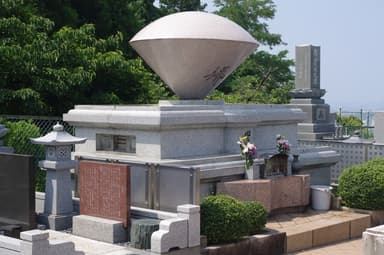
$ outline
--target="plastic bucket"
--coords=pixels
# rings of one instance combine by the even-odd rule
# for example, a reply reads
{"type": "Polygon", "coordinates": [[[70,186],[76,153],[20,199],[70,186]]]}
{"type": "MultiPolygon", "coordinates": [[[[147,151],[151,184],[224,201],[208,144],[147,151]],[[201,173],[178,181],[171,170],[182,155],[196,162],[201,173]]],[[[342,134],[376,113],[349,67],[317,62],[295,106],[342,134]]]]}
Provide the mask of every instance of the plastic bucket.
{"type": "Polygon", "coordinates": [[[310,186],[312,193],[312,208],[315,210],[328,210],[330,209],[331,201],[331,193],[332,187],[328,186],[318,185],[314,185],[310,186]]]}

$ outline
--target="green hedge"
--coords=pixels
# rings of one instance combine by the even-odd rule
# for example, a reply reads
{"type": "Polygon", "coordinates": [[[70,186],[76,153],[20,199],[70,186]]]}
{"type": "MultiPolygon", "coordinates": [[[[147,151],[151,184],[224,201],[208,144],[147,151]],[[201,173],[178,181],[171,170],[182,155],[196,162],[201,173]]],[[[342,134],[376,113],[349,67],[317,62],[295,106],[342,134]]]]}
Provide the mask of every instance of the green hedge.
{"type": "Polygon", "coordinates": [[[266,222],[267,214],[266,210],[257,202],[242,202],[232,197],[225,195],[218,195],[214,196],[209,196],[204,199],[201,204],[201,233],[207,236],[207,240],[209,244],[225,243],[235,241],[243,236],[257,232],[264,228],[266,222]]]}
{"type": "Polygon", "coordinates": [[[342,203],[349,207],[370,210],[379,210],[384,209],[384,159],[381,158],[372,160],[360,165],[358,165],[345,169],[339,177],[339,181],[338,192],[342,199],[342,203]]]}
{"type": "Polygon", "coordinates": [[[42,145],[32,144],[29,138],[35,138],[40,136],[40,130],[32,121],[28,121],[22,120],[23,121],[11,122],[4,122],[9,131],[4,138],[4,145],[14,148],[14,153],[20,154],[31,155],[35,156],[36,173],[35,174],[35,187],[37,191],[45,191],[45,171],[43,171],[37,166],[38,160],[44,159],[44,148],[42,145]]]}
{"type": "Polygon", "coordinates": [[[267,222],[267,218],[268,214],[266,210],[259,202],[251,201],[247,201],[243,203],[246,209],[247,218],[248,222],[248,233],[251,234],[257,233],[261,231],[265,226],[267,222]]]}

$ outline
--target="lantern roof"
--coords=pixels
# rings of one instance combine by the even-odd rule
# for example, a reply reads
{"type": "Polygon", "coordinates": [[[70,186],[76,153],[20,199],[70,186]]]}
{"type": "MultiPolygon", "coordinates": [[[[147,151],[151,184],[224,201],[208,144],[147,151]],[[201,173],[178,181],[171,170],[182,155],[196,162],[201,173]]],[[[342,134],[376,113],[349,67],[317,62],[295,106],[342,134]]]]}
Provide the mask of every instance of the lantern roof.
{"type": "Polygon", "coordinates": [[[67,145],[84,143],[88,139],[86,138],[81,138],[73,136],[65,131],[63,125],[62,125],[58,123],[57,124],[53,126],[53,131],[50,132],[44,136],[36,138],[30,138],[31,142],[35,144],[50,145],[54,146],[57,145],[67,145]]]}

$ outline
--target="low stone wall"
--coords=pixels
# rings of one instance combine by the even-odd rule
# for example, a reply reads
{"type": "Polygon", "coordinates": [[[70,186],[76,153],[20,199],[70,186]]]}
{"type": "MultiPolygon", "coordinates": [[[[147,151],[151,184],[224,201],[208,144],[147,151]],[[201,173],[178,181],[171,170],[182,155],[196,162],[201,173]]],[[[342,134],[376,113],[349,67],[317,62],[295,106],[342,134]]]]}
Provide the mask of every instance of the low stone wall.
{"type": "Polygon", "coordinates": [[[55,240],[50,242],[48,239],[50,233],[38,230],[31,230],[29,231],[21,232],[20,236],[21,240],[4,236],[0,236],[0,254],[3,255],[58,255],[56,254],[65,255],[84,255],[84,252],[75,251],[73,242],[55,240]]]}
{"type": "Polygon", "coordinates": [[[255,254],[262,255],[276,255],[285,254],[286,250],[286,233],[267,229],[264,233],[255,235],[249,237],[245,237],[239,241],[234,243],[212,246],[207,247],[202,250],[202,254],[209,255],[233,255],[231,254],[251,255],[255,254]]]}
{"type": "Polygon", "coordinates": [[[281,212],[287,210],[295,210],[293,209],[302,210],[309,204],[309,197],[310,191],[309,187],[310,179],[309,175],[293,175],[290,176],[272,179],[243,180],[218,183],[217,188],[217,193],[226,194],[243,201],[259,201],[266,209],[270,213],[281,212]]]}
{"type": "Polygon", "coordinates": [[[368,210],[360,209],[345,207],[343,205],[342,210],[347,211],[363,214],[369,214],[371,217],[371,226],[375,226],[382,225],[384,224],[384,210],[368,210]]]}

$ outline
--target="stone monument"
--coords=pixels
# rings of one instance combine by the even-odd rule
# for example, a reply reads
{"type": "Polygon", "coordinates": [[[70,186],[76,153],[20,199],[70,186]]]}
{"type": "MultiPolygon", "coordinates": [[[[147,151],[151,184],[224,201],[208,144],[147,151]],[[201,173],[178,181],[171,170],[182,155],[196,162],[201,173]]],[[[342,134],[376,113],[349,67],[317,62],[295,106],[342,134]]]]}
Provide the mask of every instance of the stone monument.
{"type": "MultiPolygon", "coordinates": [[[[173,211],[181,204],[199,204],[201,198],[216,192],[216,185],[221,182],[243,179],[246,173],[237,142],[240,136],[248,130],[252,133],[252,142],[256,144],[259,155],[276,153],[276,134],[283,134],[291,143],[292,152],[297,149],[297,123],[305,121],[305,113],[300,109],[277,105],[226,104],[222,101],[208,101],[203,98],[217,86],[250,54],[255,50],[258,44],[244,29],[227,19],[213,14],[198,12],[184,12],[167,16],[155,21],[137,33],[130,42],[135,49],[181,100],[161,101],[155,105],[126,106],[122,105],[78,105],[67,113],[63,115],[63,119],[75,127],[76,135],[89,138],[86,143],[77,145],[74,155],[84,160],[100,160],[126,163],[131,166],[131,201],[133,206],[169,211],[173,211]]],[[[255,165],[263,164],[265,160],[257,159],[255,165]]],[[[260,174],[251,174],[256,178],[260,174]]]]}
{"type": "Polygon", "coordinates": [[[141,30],[131,39],[130,44],[148,64],[162,79],[180,99],[202,99],[214,89],[229,75],[258,47],[258,43],[250,34],[237,24],[227,19],[220,16],[203,12],[182,12],[163,17],[153,22],[141,30]]]}
{"type": "Polygon", "coordinates": [[[75,137],[64,131],[64,127],[58,123],[53,127],[53,131],[42,137],[36,138],[30,138],[31,142],[35,144],[41,144],[46,146],[46,159],[39,162],[39,166],[47,171],[46,176],[45,192],[44,213],[43,215],[39,215],[38,221],[46,225],[51,229],[58,230],[62,230],[70,228],[72,225],[73,209],[71,176],[70,169],[76,168],[77,161],[71,160],[71,149],[74,144],[84,143],[87,138],[81,138],[75,137]]]}
{"type": "Polygon", "coordinates": [[[291,107],[301,109],[308,114],[304,122],[298,124],[298,140],[314,140],[328,137],[332,137],[334,133],[335,125],[333,121],[330,117],[330,106],[323,101],[322,97],[325,95],[326,91],[320,88],[320,47],[311,45],[301,45],[296,47],[296,69],[295,88],[291,92],[292,97],[290,104],[291,107]]]}
{"type": "Polygon", "coordinates": [[[0,124],[0,152],[11,153],[13,152],[13,148],[9,147],[3,146],[3,140],[2,142],[3,137],[10,131],[5,127],[5,125],[0,124]]]}
{"type": "Polygon", "coordinates": [[[0,231],[4,231],[6,235],[10,235],[15,237],[19,237],[21,231],[25,231],[36,227],[35,200],[35,168],[33,156],[27,155],[22,155],[0,152],[0,223],[0,231]]]}
{"type": "Polygon", "coordinates": [[[130,170],[128,164],[123,164],[89,161],[80,161],[80,215],[73,217],[73,234],[101,241],[112,243],[121,242],[125,242],[127,238],[127,228],[130,224],[130,170]]]}

